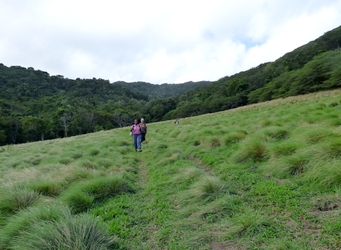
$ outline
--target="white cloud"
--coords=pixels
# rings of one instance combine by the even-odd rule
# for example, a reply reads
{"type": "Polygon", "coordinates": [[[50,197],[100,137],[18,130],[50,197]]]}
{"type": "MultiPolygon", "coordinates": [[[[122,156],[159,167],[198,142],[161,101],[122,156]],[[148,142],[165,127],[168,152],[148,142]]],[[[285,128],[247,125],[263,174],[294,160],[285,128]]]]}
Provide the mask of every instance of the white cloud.
{"type": "Polygon", "coordinates": [[[214,80],[257,66],[261,63],[274,60],[286,53],[320,36],[341,24],[341,0],[330,0],[326,1],[314,0],[301,1],[261,0],[256,1],[248,0],[233,1],[217,0],[175,0],[171,1],[147,0],[142,1],[138,0],[123,1],[115,0],[47,0],[16,0],[10,1],[0,0],[0,22],[5,25],[0,25],[0,62],[8,66],[15,65],[34,68],[46,71],[53,75],[63,75],[69,78],[103,78],[112,81],[144,81],[156,84],[165,83],[179,83],[189,81],[214,80]]]}

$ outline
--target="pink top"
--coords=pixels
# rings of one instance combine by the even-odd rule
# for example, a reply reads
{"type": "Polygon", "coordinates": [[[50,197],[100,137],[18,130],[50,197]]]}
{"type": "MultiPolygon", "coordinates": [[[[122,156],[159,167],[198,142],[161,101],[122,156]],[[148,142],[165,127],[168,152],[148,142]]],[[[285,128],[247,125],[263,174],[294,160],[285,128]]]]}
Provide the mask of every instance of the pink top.
{"type": "Polygon", "coordinates": [[[141,132],[140,125],[138,124],[134,124],[133,126],[132,124],[131,130],[133,133],[134,134],[140,134],[141,133],[140,130],[141,132]]]}

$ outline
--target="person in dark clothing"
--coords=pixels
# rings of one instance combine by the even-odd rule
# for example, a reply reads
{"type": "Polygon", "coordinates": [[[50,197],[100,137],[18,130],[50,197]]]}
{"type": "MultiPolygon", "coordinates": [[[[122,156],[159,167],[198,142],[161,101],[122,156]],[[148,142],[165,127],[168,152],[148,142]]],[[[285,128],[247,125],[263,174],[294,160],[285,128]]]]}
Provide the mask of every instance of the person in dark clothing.
{"type": "Polygon", "coordinates": [[[145,142],[147,130],[147,126],[144,120],[144,118],[141,118],[141,124],[140,122],[141,132],[141,144],[144,140],[145,142]]]}

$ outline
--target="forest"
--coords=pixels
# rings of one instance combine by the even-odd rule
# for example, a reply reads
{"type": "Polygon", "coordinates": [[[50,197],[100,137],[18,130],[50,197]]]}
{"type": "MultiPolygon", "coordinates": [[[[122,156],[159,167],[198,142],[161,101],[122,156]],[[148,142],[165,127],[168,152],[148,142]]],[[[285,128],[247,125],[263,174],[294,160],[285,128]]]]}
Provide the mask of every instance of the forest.
{"type": "Polygon", "coordinates": [[[67,79],[60,75],[50,76],[47,72],[19,66],[6,66],[0,63],[0,145],[13,144],[73,136],[130,125],[134,119],[144,117],[147,122],[154,122],[198,115],[236,108],[244,105],[324,90],[339,88],[341,84],[341,26],[312,41],[290,52],[273,62],[267,62],[243,72],[230,76],[223,77],[214,82],[204,81],[179,84],[169,84],[155,85],[143,82],[128,83],[124,82],[112,82],[102,79],[67,79]]]}

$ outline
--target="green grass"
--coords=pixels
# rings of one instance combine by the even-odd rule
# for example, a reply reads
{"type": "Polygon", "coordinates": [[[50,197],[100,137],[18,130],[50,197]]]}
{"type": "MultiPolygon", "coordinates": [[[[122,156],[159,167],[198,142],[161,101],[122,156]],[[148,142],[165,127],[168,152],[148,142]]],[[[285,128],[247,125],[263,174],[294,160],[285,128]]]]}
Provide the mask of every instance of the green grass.
{"type": "Polygon", "coordinates": [[[151,124],[141,154],[134,151],[129,133],[129,127],[55,140],[0,147],[0,249],[67,249],[66,245],[74,249],[308,249],[337,249],[341,247],[340,237],[341,193],[341,121],[340,110],[341,91],[337,90],[276,100],[198,117],[182,118],[180,126],[174,126],[173,121],[167,121],[151,124]],[[50,243],[55,248],[46,248],[50,243]]]}

